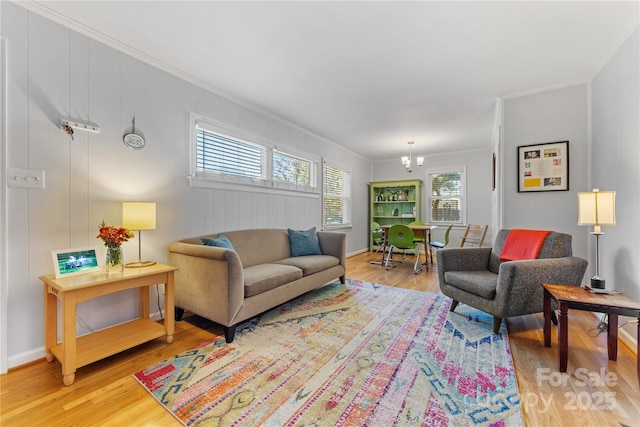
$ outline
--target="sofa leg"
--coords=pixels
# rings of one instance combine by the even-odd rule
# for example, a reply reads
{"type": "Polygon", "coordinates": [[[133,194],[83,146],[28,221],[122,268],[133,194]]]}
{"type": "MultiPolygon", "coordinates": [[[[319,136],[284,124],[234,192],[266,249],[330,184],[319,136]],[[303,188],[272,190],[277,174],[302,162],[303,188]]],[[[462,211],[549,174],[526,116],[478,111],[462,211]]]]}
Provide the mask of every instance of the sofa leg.
{"type": "Polygon", "coordinates": [[[455,300],[452,300],[452,302],[450,308],[450,312],[454,312],[454,311],[457,306],[459,302],[455,300]]]}
{"type": "Polygon", "coordinates": [[[345,276],[341,276],[339,279],[342,284],[345,284],[346,281],[345,276]]]}
{"type": "Polygon", "coordinates": [[[556,327],[558,325],[558,321],[557,317],[556,312],[557,311],[553,310],[551,312],[551,320],[556,327]]]}
{"type": "Polygon", "coordinates": [[[222,327],[224,330],[225,340],[227,343],[231,343],[234,339],[236,329],[236,325],[235,325],[227,327],[227,326],[222,327]]]}
{"type": "Polygon", "coordinates": [[[502,321],[502,318],[496,317],[494,317],[493,322],[493,332],[498,335],[502,321]]]}
{"type": "Polygon", "coordinates": [[[174,315],[175,321],[181,321],[185,311],[184,309],[176,306],[174,309],[174,315]]]}

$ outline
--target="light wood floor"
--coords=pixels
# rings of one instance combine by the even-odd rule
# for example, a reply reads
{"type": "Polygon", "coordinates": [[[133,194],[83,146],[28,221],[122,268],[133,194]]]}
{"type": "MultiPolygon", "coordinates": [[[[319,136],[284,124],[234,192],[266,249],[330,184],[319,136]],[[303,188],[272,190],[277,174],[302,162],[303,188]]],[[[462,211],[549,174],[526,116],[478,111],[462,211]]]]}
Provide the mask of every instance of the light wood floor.
{"type": "MultiPolygon", "coordinates": [[[[186,314],[185,321],[177,322],[174,342],[169,345],[159,339],[79,369],[73,386],[64,387],[58,362],[48,363],[43,359],[22,367],[13,369],[6,375],[0,376],[1,389],[0,400],[0,426],[177,426],[181,425],[132,378],[132,374],[211,338],[213,334],[222,334],[221,328],[206,320],[186,314]]],[[[620,343],[617,363],[607,361],[606,336],[591,337],[587,331],[595,326],[596,321],[592,314],[570,310],[569,349],[569,376],[563,377],[557,373],[557,341],[554,327],[551,349],[543,346],[542,315],[525,316],[508,320],[508,330],[527,426],[640,426],[640,390],[636,373],[636,354],[620,343]]],[[[349,258],[347,262],[347,277],[394,286],[438,293],[437,274],[432,271],[413,274],[411,265],[403,264],[389,271],[369,263],[370,255],[366,253],[349,258]]]]}

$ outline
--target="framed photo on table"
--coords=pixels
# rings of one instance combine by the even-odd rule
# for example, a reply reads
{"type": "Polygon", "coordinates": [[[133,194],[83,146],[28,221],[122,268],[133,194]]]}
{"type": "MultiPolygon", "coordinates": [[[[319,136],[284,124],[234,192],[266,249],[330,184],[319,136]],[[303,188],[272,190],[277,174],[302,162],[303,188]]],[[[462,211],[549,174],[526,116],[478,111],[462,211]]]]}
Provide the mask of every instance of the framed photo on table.
{"type": "Polygon", "coordinates": [[[522,146],[518,146],[518,192],[564,191],[569,190],[569,141],[547,143],[522,146]]]}
{"type": "Polygon", "coordinates": [[[103,269],[104,262],[101,262],[102,258],[97,257],[97,247],[89,247],[87,248],[80,248],[57,250],[52,250],[52,257],[55,273],[57,279],[86,273],[96,271],[103,269]]]}

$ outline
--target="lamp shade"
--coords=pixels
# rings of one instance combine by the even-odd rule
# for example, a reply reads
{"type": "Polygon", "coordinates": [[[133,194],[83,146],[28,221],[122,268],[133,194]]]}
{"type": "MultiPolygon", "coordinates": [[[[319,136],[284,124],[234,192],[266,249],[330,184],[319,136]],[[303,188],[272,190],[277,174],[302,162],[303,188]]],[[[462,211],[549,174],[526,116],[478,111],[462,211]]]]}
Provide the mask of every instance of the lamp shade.
{"type": "Polygon", "coordinates": [[[122,208],[123,210],[123,227],[132,230],[152,230],[156,228],[156,203],[152,202],[123,202],[122,208]]]}
{"type": "Polygon", "coordinates": [[[578,225],[591,225],[595,226],[612,225],[616,225],[615,214],[615,191],[601,191],[595,189],[590,192],[582,192],[578,193],[578,225]]]}

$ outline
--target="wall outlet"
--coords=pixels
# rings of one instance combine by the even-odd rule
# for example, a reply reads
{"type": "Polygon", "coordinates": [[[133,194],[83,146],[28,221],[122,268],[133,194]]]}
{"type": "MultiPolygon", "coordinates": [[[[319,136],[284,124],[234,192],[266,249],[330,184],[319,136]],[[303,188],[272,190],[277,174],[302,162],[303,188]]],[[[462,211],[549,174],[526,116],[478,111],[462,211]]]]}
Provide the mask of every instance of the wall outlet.
{"type": "Polygon", "coordinates": [[[29,169],[13,168],[9,168],[7,172],[7,187],[31,189],[45,189],[45,175],[44,170],[29,169]]]}

